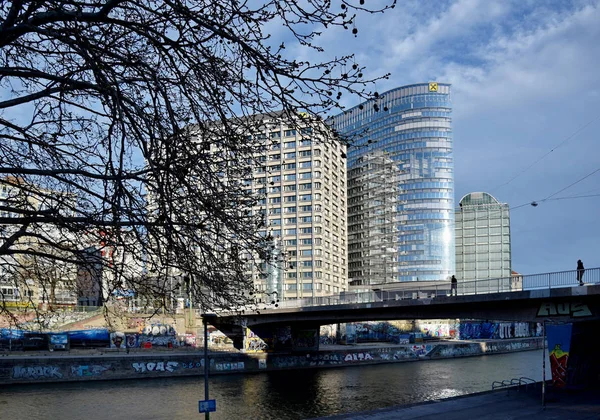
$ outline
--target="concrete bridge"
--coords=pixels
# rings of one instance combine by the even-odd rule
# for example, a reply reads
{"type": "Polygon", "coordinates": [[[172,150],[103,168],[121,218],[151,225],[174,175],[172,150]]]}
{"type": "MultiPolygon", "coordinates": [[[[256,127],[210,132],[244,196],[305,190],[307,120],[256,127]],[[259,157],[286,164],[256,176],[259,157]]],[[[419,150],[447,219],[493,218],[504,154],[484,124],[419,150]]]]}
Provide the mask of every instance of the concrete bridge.
{"type": "Polygon", "coordinates": [[[298,324],[323,325],[348,322],[383,320],[422,319],[470,319],[541,322],[550,319],[566,322],[576,322],[600,320],[600,267],[585,270],[585,286],[579,286],[576,270],[520,276],[516,277],[459,282],[456,295],[451,297],[450,282],[424,282],[396,283],[374,286],[373,291],[365,293],[349,293],[332,296],[309,298],[280,302],[277,307],[271,304],[247,309],[244,314],[234,313],[222,313],[214,321],[220,325],[243,325],[247,327],[283,324],[298,324]]]}
{"type": "Polygon", "coordinates": [[[540,274],[502,279],[491,279],[459,283],[457,295],[451,296],[449,282],[432,282],[416,284],[383,285],[369,292],[287,301],[277,308],[272,305],[243,313],[231,313],[212,316],[209,322],[233,339],[235,346],[243,351],[249,339],[257,336],[270,343],[270,348],[276,348],[281,332],[285,330],[285,351],[317,351],[319,346],[319,327],[323,325],[367,321],[422,319],[452,319],[531,322],[544,323],[544,333],[549,325],[571,325],[567,338],[561,338],[559,345],[571,344],[569,356],[577,379],[570,382],[582,385],[600,381],[600,362],[595,353],[595,348],[589,345],[590,336],[593,341],[600,328],[600,268],[585,270],[585,285],[579,285],[576,271],[540,274]]]}

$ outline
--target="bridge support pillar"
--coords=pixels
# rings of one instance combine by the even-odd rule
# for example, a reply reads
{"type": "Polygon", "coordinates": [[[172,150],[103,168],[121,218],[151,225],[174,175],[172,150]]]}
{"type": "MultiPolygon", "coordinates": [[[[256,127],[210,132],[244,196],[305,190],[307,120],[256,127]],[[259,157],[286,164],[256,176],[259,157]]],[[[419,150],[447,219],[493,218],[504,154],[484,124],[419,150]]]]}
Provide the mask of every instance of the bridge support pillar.
{"type": "Polygon", "coordinates": [[[596,336],[600,330],[600,321],[581,322],[570,324],[558,324],[546,323],[548,350],[552,375],[553,388],[562,389],[583,389],[600,387],[600,357],[598,357],[598,348],[595,344],[596,336]]]}

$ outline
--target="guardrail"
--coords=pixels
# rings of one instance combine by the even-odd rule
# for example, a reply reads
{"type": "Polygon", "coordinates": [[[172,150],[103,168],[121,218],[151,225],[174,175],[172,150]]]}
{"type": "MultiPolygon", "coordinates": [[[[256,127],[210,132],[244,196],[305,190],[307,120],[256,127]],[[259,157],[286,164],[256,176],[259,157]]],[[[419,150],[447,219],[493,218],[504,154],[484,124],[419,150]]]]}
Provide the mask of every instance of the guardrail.
{"type": "Polygon", "coordinates": [[[519,388],[524,384],[527,391],[529,385],[535,385],[536,381],[530,378],[526,377],[521,377],[519,378],[514,378],[509,380],[497,381],[492,382],[492,390],[509,387],[515,387],[519,388]]]}
{"type": "MultiPolygon", "coordinates": [[[[439,285],[430,283],[425,286],[416,286],[412,288],[407,288],[407,283],[402,283],[403,287],[398,289],[376,290],[369,292],[345,293],[331,296],[313,297],[282,301],[278,303],[278,308],[292,308],[314,306],[337,305],[357,303],[370,303],[394,300],[433,298],[440,296],[450,296],[452,291],[450,283],[445,280],[439,282],[439,285]]],[[[577,270],[514,276],[502,278],[477,280],[473,281],[458,281],[456,295],[472,295],[547,289],[579,286],[577,270]]],[[[600,268],[585,269],[582,281],[586,284],[600,284],[600,268]]],[[[270,309],[274,309],[272,305],[266,305],[270,309]]]]}

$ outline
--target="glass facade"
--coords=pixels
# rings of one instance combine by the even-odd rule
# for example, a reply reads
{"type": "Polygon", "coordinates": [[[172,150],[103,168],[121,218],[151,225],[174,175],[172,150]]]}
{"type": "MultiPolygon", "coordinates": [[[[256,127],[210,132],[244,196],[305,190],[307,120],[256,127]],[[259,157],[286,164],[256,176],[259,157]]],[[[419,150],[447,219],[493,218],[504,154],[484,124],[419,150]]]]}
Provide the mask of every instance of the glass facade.
{"type": "Polygon", "coordinates": [[[456,275],[459,280],[463,281],[493,278],[511,278],[511,256],[509,204],[499,202],[496,198],[485,192],[475,192],[466,195],[460,200],[459,207],[456,211],[456,275]]]}
{"type": "MultiPolygon", "coordinates": [[[[349,137],[348,162],[349,173],[363,164],[367,156],[377,153],[383,153],[393,161],[398,172],[386,182],[393,183],[395,196],[394,211],[394,249],[386,248],[386,253],[394,264],[393,270],[386,271],[387,281],[445,280],[455,272],[454,215],[454,175],[450,85],[438,83],[423,83],[394,89],[379,95],[377,99],[363,103],[333,118],[332,125],[338,132],[349,137]]],[[[355,255],[381,241],[380,234],[376,229],[370,229],[357,234],[350,233],[348,243],[349,255],[355,255]]],[[[370,279],[364,266],[378,264],[367,259],[351,267],[350,282],[362,277],[360,284],[377,284],[377,278],[370,279]]],[[[353,212],[354,219],[348,223],[361,219],[367,224],[376,225],[378,215],[370,213],[365,205],[361,215],[360,208],[353,212]]],[[[349,258],[349,263],[359,262],[349,258]]]]}

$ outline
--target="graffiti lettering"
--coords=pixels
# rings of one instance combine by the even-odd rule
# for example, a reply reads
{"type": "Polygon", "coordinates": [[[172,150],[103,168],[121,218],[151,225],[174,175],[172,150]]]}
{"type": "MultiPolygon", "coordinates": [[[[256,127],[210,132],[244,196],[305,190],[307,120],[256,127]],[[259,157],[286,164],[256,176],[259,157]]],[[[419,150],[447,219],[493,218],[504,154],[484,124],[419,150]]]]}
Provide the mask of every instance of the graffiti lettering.
{"type": "Polygon", "coordinates": [[[233,362],[231,363],[217,363],[216,366],[216,371],[220,371],[242,370],[245,369],[245,363],[243,362],[233,362]]]}
{"type": "Polygon", "coordinates": [[[542,304],[541,304],[537,314],[538,317],[555,316],[565,316],[569,315],[575,318],[592,316],[592,313],[586,304],[578,303],[560,303],[556,304],[551,302],[547,302],[542,304]]]}
{"type": "Polygon", "coordinates": [[[55,378],[62,378],[63,376],[58,366],[13,366],[13,379],[32,379],[55,378]]]}
{"type": "Polygon", "coordinates": [[[99,376],[105,371],[109,370],[111,366],[101,365],[72,365],[71,368],[71,376],[87,377],[90,376],[99,376]]]}
{"type": "Polygon", "coordinates": [[[152,371],[159,372],[173,372],[179,368],[179,362],[168,361],[170,362],[157,362],[137,363],[132,363],[132,366],[137,373],[154,372],[152,371]]]}
{"type": "Polygon", "coordinates": [[[345,356],[344,361],[348,362],[349,361],[356,361],[373,360],[373,357],[368,353],[349,353],[345,356]]]}

